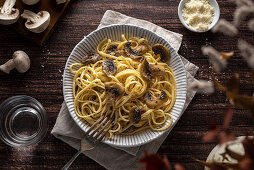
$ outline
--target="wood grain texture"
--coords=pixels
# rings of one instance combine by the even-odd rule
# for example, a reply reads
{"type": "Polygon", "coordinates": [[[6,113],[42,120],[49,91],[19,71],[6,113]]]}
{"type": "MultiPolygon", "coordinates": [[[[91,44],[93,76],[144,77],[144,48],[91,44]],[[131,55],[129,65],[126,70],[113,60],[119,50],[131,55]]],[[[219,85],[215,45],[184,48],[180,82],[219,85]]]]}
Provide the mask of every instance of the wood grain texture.
{"type": "MultiPolygon", "coordinates": [[[[50,0],[46,0],[40,1],[36,4],[31,6],[24,4],[21,0],[17,0],[19,1],[16,1],[15,8],[19,9],[20,14],[22,14],[25,9],[37,13],[41,11],[48,11],[50,14],[50,21],[49,25],[46,30],[41,33],[34,33],[28,30],[25,26],[25,24],[26,20],[21,17],[18,20],[15,24],[10,25],[10,27],[17,31],[20,34],[26,38],[31,40],[39,45],[44,45],[52,33],[57,23],[68,7],[71,3],[71,0],[67,0],[66,3],[57,5],[56,1],[50,0]]],[[[0,6],[4,5],[5,0],[0,0],[0,6]]]]}
{"type": "MultiPolygon", "coordinates": [[[[101,18],[106,10],[114,10],[130,16],[150,21],[167,29],[184,35],[182,44],[179,53],[195,64],[200,68],[196,77],[199,79],[209,79],[211,74],[207,57],[202,55],[200,49],[201,46],[210,44],[220,51],[229,51],[233,50],[237,53],[233,58],[229,60],[229,65],[225,72],[217,75],[218,79],[225,82],[233,72],[238,72],[240,75],[241,90],[246,94],[251,95],[254,90],[253,84],[251,84],[250,71],[246,63],[242,60],[236,47],[237,40],[240,36],[249,42],[254,42],[253,36],[254,34],[246,29],[246,22],[244,22],[240,28],[241,34],[237,37],[232,38],[210,32],[202,34],[193,33],[184,28],[180,22],[177,15],[177,8],[179,1],[155,0],[76,0],[72,4],[65,15],[60,21],[48,42],[44,47],[40,47],[20,36],[8,27],[0,26],[0,63],[3,63],[9,59],[15,50],[23,50],[27,52],[31,58],[31,68],[26,74],[20,74],[13,70],[8,76],[0,72],[0,103],[4,101],[5,99],[14,95],[25,94],[34,97],[41,102],[47,111],[49,122],[49,127],[48,132],[44,140],[37,145],[26,148],[17,149],[6,146],[4,143],[0,142],[0,169],[59,169],[77,152],[71,147],[52,136],[50,132],[54,124],[63,100],[62,91],[62,75],[67,58],[76,44],[86,35],[95,29],[99,24],[101,18]]],[[[202,143],[201,138],[207,130],[207,123],[212,121],[218,124],[222,123],[223,114],[228,102],[223,94],[218,92],[210,96],[204,95],[196,95],[191,103],[175,127],[169,135],[157,153],[167,156],[172,163],[180,162],[185,166],[187,170],[200,170],[204,167],[192,161],[192,157],[205,160],[211,150],[215,145],[215,143],[202,143]]],[[[232,123],[232,129],[236,135],[245,135],[247,131],[251,133],[254,129],[251,115],[247,110],[235,109],[235,112],[232,123]]],[[[80,156],[70,169],[101,170],[105,168],[85,156],[80,156]]],[[[226,0],[218,0],[221,10],[221,17],[226,19],[232,21],[235,5],[226,0]]]]}

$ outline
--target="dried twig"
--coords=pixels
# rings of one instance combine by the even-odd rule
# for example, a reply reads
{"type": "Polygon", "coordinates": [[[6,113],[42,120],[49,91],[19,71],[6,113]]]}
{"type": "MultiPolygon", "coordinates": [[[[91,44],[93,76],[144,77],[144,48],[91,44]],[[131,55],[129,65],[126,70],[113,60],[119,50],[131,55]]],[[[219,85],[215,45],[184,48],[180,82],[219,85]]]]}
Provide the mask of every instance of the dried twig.
{"type": "Polygon", "coordinates": [[[254,6],[254,2],[253,4],[252,0],[228,0],[232,2],[233,2],[238,6],[254,6]]]}
{"type": "Polygon", "coordinates": [[[197,91],[199,93],[203,93],[210,94],[214,92],[214,83],[212,81],[200,80],[199,81],[195,81],[190,84],[190,88],[193,90],[197,91]]]}
{"type": "Polygon", "coordinates": [[[240,6],[242,7],[238,7],[235,11],[234,14],[234,18],[233,22],[234,26],[239,27],[241,23],[241,21],[245,20],[247,16],[251,14],[252,13],[254,13],[254,7],[252,6],[240,6]]]}
{"type": "Polygon", "coordinates": [[[220,54],[218,51],[211,46],[203,46],[201,49],[203,54],[209,56],[209,60],[212,65],[213,65],[214,69],[216,72],[220,72],[222,69],[226,68],[227,64],[227,62],[225,58],[221,55],[220,54]]]}
{"type": "Polygon", "coordinates": [[[224,19],[220,19],[217,24],[216,24],[212,30],[213,33],[219,32],[224,34],[224,35],[233,37],[237,35],[238,33],[238,31],[236,27],[232,24],[224,19]]]}
{"type": "Polygon", "coordinates": [[[254,47],[250,44],[245,41],[240,39],[238,42],[238,47],[241,53],[241,54],[251,68],[254,69],[254,47]]]}
{"type": "Polygon", "coordinates": [[[254,19],[251,19],[248,23],[248,27],[250,31],[254,31],[254,19]]]}

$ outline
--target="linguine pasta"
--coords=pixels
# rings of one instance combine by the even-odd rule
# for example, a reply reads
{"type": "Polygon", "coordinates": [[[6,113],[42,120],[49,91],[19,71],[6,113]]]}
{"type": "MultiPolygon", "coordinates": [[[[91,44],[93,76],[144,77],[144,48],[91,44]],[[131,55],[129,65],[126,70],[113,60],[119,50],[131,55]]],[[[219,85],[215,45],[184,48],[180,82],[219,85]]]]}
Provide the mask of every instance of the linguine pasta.
{"type": "Polygon", "coordinates": [[[169,66],[164,62],[162,57],[163,53],[156,54],[154,46],[152,48],[146,39],[142,38],[133,37],[127,40],[123,34],[121,41],[113,41],[110,39],[103,40],[97,47],[97,54],[86,56],[82,59],[82,63],[75,63],[70,66],[70,70],[75,75],[73,81],[74,106],[77,116],[86,121],[91,125],[95,123],[100,117],[106,115],[115,121],[110,125],[108,134],[110,138],[117,134],[126,134],[130,135],[144,130],[149,128],[155,131],[162,131],[170,127],[173,121],[172,115],[170,113],[176,98],[176,85],[173,72],[169,66]],[[166,123],[167,119],[171,122],[166,123]]]}

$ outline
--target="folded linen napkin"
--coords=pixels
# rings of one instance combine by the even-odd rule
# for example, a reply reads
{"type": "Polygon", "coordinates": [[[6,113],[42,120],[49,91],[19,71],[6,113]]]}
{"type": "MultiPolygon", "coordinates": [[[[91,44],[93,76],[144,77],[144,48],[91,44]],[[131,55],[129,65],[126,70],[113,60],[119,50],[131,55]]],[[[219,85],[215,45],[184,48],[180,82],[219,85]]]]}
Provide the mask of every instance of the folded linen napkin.
{"type": "MultiPolygon", "coordinates": [[[[84,154],[94,160],[107,169],[114,170],[132,170],[139,168],[138,160],[143,154],[145,149],[150,153],[155,153],[159,148],[169,133],[169,131],[159,138],[149,143],[143,145],[139,147],[125,148],[113,147],[106,144],[100,143],[93,149],[89,151],[85,151],[84,154]]],[[[102,19],[98,28],[109,25],[114,24],[130,24],[140,26],[153,31],[154,32],[165,39],[167,41],[178,51],[180,47],[182,39],[182,35],[169,31],[150,22],[130,17],[117,12],[108,10],[105,13],[102,19]]],[[[51,133],[57,138],[65,142],[75,149],[79,149],[80,145],[81,138],[83,131],[79,127],[72,119],[68,111],[67,107],[65,103],[63,103],[55,124],[51,133]]],[[[182,57],[183,62],[185,66],[187,72],[187,76],[188,84],[195,81],[194,76],[199,68],[191,63],[189,61],[182,57]]],[[[186,103],[184,109],[185,110],[190,102],[194,96],[196,92],[188,88],[187,93],[187,98],[186,103]]]]}

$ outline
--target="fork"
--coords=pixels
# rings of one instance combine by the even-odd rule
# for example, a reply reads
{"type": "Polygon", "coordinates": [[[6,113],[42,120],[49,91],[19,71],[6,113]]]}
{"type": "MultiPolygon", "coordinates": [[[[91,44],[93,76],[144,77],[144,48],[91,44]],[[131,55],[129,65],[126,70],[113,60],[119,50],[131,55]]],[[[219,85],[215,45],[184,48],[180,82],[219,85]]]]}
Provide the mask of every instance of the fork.
{"type": "Polygon", "coordinates": [[[84,136],[81,140],[80,148],[79,150],[62,169],[63,170],[67,170],[73,162],[82,152],[93,149],[105,136],[111,127],[112,125],[112,119],[111,119],[108,117],[102,116],[104,117],[101,117],[89,128],[87,132],[85,132],[84,136]]]}

